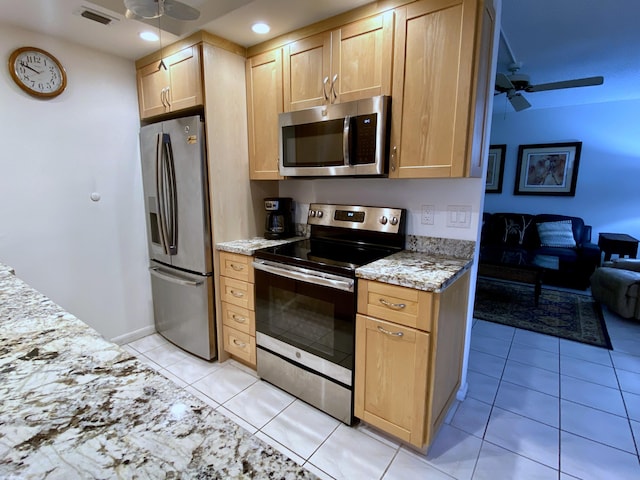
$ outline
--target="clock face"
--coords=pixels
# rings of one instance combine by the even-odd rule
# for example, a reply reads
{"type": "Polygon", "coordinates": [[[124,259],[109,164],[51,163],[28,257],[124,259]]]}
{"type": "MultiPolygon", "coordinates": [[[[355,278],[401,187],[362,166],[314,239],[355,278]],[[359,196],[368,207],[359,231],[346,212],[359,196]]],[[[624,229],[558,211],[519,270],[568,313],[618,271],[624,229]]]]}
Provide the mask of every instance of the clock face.
{"type": "Polygon", "coordinates": [[[63,91],[66,86],[66,75],[64,70],[58,60],[53,56],[43,50],[33,47],[25,47],[17,49],[13,52],[9,60],[9,68],[13,79],[22,89],[28,93],[37,97],[53,97],[59,95],[63,91]]]}

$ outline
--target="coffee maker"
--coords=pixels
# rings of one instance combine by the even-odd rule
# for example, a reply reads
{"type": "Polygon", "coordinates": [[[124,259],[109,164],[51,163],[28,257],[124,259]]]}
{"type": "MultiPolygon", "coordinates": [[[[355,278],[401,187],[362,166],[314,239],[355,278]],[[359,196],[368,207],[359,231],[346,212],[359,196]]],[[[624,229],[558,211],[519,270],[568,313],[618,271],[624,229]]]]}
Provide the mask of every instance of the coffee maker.
{"type": "Polygon", "coordinates": [[[267,239],[282,239],[294,236],[294,204],[292,198],[281,197],[264,198],[264,205],[267,212],[264,237],[267,239]]]}

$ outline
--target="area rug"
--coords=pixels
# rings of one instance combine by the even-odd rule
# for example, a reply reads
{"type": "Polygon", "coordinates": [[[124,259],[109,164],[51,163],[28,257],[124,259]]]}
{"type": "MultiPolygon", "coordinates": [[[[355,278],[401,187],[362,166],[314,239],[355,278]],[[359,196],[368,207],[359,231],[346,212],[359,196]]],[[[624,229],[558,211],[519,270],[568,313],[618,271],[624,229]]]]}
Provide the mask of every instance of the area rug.
{"type": "Polygon", "coordinates": [[[605,348],[612,349],[611,343],[604,320],[600,304],[588,295],[543,288],[537,306],[534,304],[534,286],[494,280],[480,277],[477,282],[474,313],[474,318],[516,327],[605,348]]]}

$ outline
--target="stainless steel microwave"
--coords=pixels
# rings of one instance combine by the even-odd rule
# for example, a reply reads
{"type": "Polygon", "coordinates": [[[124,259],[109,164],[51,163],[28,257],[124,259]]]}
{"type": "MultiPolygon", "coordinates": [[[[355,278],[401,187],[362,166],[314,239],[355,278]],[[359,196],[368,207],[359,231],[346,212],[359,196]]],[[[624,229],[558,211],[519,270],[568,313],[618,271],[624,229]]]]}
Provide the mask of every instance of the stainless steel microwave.
{"type": "Polygon", "coordinates": [[[317,177],[326,176],[385,176],[388,171],[388,156],[390,101],[390,96],[377,96],[366,99],[316,107],[303,110],[279,114],[279,144],[280,148],[279,169],[281,175],[290,177],[295,176],[317,177]]]}

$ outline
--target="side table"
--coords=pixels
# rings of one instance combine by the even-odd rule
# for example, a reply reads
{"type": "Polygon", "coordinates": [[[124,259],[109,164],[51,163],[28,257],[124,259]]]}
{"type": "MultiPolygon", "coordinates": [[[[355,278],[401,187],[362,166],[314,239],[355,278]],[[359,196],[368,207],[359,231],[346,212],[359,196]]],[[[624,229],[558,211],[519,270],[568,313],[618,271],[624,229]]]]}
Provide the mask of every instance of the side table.
{"type": "Polygon", "coordinates": [[[598,245],[605,254],[604,261],[610,260],[612,254],[618,254],[621,258],[627,255],[631,258],[636,258],[639,240],[627,234],[615,233],[600,233],[599,236],[598,245]]]}

